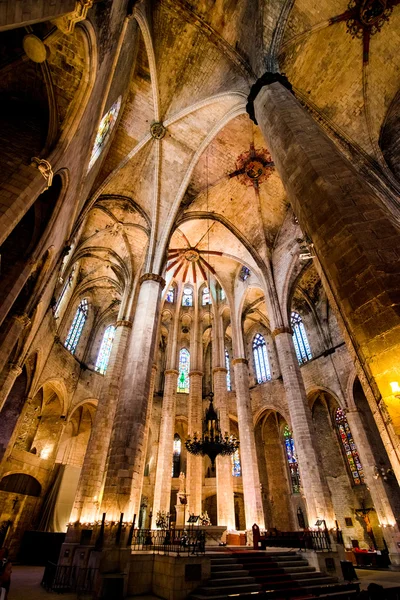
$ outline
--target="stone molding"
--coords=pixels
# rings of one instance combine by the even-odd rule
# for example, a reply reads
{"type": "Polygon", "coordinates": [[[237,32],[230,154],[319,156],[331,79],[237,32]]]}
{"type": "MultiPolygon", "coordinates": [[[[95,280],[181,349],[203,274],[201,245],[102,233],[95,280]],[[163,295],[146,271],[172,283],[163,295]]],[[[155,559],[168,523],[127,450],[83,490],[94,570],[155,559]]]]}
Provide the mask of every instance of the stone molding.
{"type": "Polygon", "coordinates": [[[226,375],[227,371],[227,368],[225,367],[215,367],[212,369],[212,373],[214,374],[218,372],[224,372],[226,375]]]}
{"type": "Polygon", "coordinates": [[[292,86],[286,76],[280,73],[274,72],[276,73],[268,72],[268,71],[262,75],[252,86],[248,97],[248,101],[246,105],[246,111],[249,115],[251,120],[258,126],[258,123],[255,116],[254,103],[258,95],[262,88],[268,85],[278,82],[285,87],[293,94],[292,86]]]}
{"type": "Polygon", "coordinates": [[[139,284],[141,284],[146,281],[154,281],[162,285],[162,287],[165,287],[166,283],[164,278],[160,275],[152,273],[146,273],[141,276],[139,280],[139,284]]]}
{"type": "Polygon", "coordinates": [[[9,372],[16,377],[18,377],[22,372],[22,367],[16,363],[9,363],[9,372]]]}
{"type": "Polygon", "coordinates": [[[237,358],[234,358],[232,361],[232,365],[241,364],[249,365],[248,364],[248,360],[246,358],[242,358],[241,357],[237,358]]]}
{"type": "Polygon", "coordinates": [[[164,375],[171,375],[169,374],[179,375],[179,371],[175,369],[168,369],[164,371],[164,375]]]}
{"type": "Polygon", "coordinates": [[[277,328],[272,331],[272,335],[274,338],[281,334],[285,333],[288,334],[293,335],[293,332],[291,328],[289,327],[279,327],[281,328],[277,328]]]}
{"type": "Polygon", "coordinates": [[[128,328],[132,328],[133,325],[131,321],[127,320],[118,320],[116,323],[116,328],[119,327],[123,326],[128,328]]]}
{"type": "Polygon", "coordinates": [[[29,316],[25,313],[18,315],[14,315],[14,320],[21,324],[24,327],[22,328],[26,328],[31,322],[31,320],[29,316]]]}
{"type": "Polygon", "coordinates": [[[166,129],[162,122],[155,122],[151,125],[150,130],[150,132],[153,138],[159,140],[160,140],[164,137],[166,133],[166,129]]]}
{"type": "Polygon", "coordinates": [[[70,34],[74,31],[76,23],[80,22],[86,19],[88,10],[93,6],[94,0],[76,0],[75,7],[74,11],[71,12],[64,16],[59,18],[54,21],[59,29],[66,34],[70,34]]]}
{"type": "Polygon", "coordinates": [[[203,372],[198,370],[194,370],[189,372],[189,377],[196,375],[201,376],[203,376],[203,372]]]}

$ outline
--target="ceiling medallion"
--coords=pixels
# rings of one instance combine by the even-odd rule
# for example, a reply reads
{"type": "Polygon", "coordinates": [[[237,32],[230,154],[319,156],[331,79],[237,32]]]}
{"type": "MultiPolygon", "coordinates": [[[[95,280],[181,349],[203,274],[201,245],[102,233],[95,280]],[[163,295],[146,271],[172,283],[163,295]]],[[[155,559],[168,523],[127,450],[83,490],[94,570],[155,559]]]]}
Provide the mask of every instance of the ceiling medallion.
{"type": "Polygon", "coordinates": [[[388,21],[393,9],[394,4],[393,0],[350,0],[348,7],[350,12],[349,17],[346,23],[348,32],[354,37],[362,38],[365,29],[369,29],[369,34],[373,35],[380,31],[384,23],[388,21]]]}
{"type": "Polygon", "coordinates": [[[191,248],[185,252],[184,257],[187,261],[192,262],[196,262],[199,260],[200,256],[198,251],[194,249],[191,248]]]}
{"type": "Polygon", "coordinates": [[[150,130],[150,132],[153,138],[156,139],[160,140],[164,137],[166,133],[166,129],[162,123],[160,122],[155,122],[151,125],[150,130]]]}
{"type": "Polygon", "coordinates": [[[230,178],[237,177],[240,183],[246,186],[253,186],[257,187],[271,176],[274,166],[271,156],[266,148],[255,149],[253,145],[251,145],[250,150],[243,153],[239,156],[236,162],[236,170],[228,175],[230,178]]]}

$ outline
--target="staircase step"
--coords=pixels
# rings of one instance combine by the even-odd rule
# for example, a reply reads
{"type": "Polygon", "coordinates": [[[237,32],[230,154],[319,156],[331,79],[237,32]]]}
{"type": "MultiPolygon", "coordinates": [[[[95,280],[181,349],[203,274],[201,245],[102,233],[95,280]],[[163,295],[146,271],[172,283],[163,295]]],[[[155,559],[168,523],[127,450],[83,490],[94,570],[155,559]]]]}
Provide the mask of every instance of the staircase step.
{"type": "Polygon", "coordinates": [[[210,560],[212,566],[217,565],[237,564],[238,560],[237,558],[227,557],[221,558],[217,557],[219,558],[211,558],[211,562],[210,560]]]}
{"type": "MultiPolygon", "coordinates": [[[[249,592],[249,593],[254,592],[261,591],[262,589],[261,585],[253,583],[248,583],[243,585],[231,585],[223,587],[223,592],[225,596],[233,594],[237,595],[238,594],[249,592]]],[[[221,595],[221,587],[212,587],[209,585],[203,586],[198,590],[198,593],[208,597],[212,596],[212,597],[216,596],[221,595]]]]}
{"type": "Polygon", "coordinates": [[[245,576],[249,576],[249,571],[247,570],[235,570],[229,571],[223,570],[225,571],[214,571],[212,568],[211,572],[211,576],[212,580],[222,578],[239,578],[245,576]]]}
{"type": "Polygon", "coordinates": [[[255,580],[253,577],[245,576],[244,577],[230,578],[226,578],[212,579],[208,581],[209,586],[214,587],[214,586],[221,587],[230,587],[234,585],[241,585],[254,584],[255,580]]]}

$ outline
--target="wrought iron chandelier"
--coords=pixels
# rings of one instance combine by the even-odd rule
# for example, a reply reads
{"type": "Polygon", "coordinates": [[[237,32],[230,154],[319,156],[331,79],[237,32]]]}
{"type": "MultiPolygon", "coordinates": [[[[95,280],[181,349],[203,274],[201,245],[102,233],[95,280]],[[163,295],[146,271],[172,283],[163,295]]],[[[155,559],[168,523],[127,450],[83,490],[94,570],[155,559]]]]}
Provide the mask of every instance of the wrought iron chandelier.
{"type": "Polygon", "coordinates": [[[213,405],[213,399],[214,395],[212,391],[209,395],[210,401],[209,407],[207,408],[203,422],[203,432],[200,439],[195,432],[193,439],[189,438],[186,440],[185,445],[188,452],[194,455],[209,456],[213,473],[215,470],[215,460],[218,455],[226,456],[231,455],[239,448],[239,440],[235,437],[227,433],[223,436],[220,429],[218,414],[213,405]]]}

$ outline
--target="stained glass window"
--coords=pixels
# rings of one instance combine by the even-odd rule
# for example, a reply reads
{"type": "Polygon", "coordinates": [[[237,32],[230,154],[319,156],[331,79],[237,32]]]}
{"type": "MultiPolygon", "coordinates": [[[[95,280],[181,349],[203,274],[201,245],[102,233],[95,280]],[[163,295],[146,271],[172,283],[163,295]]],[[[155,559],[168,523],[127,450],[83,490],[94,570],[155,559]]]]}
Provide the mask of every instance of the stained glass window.
{"type": "Polygon", "coordinates": [[[353,479],[355,485],[360,485],[364,483],[364,475],[358,452],[352,436],[350,428],[345,415],[342,409],[338,408],[335,414],[336,425],[341,441],[350,469],[353,479]]]}
{"type": "Polygon", "coordinates": [[[67,349],[73,354],[74,354],[82,332],[85,323],[88,315],[88,302],[86,298],[83,298],[80,303],[75,314],[75,316],[64,344],[67,349]]]}
{"type": "Polygon", "coordinates": [[[242,267],[239,274],[239,279],[244,282],[245,281],[246,281],[251,274],[251,272],[249,268],[245,266],[242,266],[242,267]]]}
{"type": "Polygon", "coordinates": [[[95,367],[95,370],[103,374],[106,372],[110,356],[115,334],[115,328],[112,324],[106,328],[104,333],[102,342],[95,367]]]}
{"type": "Polygon", "coordinates": [[[182,304],[182,306],[193,306],[193,292],[192,288],[188,287],[185,287],[183,291],[182,304]]]}
{"type": "Polygon", "coordinates": [[[296,452],[293,439],[292,434],[288,426],[286,425],[283,432],[287,458],[290,473],[292,492],[295,493],[300,493],[300,476],[296,452]]]}
{"type": "Polygon", "coordinates": [[[167,302],[172,303],[174,302],[174,288],[175,287],[171,286],[168,291],[167,293],[166,300],[167,302]]]}
{"type": "Polygon", "coordinates": [[[220,291],[220,299],[221,301],[225,300],[226,296],[225,292],[223,288],[221,288],[220,291]]]}
{"type": "Polygon", "coordinates": [[[96,137],[88,167],[88,171],[90,170],[100,155],[104,146],[106,143],[109,137],[117,119],[121,104],[121,95],[114,103],[109,110],[103,117],[101,121],[97,132],[96,137]]]}
{"type": "Polygon", "coordinates": [[[174,436],[173,449],[173,455],[172,474],[172,478],[176,478],[180,476],[180,467],[181,445],[181,440],[180,435],[176,433],[174,436]]]}
{"type": "Polygon", "coordinates": [[[271,379],[271,375],[270,370],[267,352],[265,338],[259,333],[255,335],[253,342],[253,354],[254,358],[257,381],[259,383],[265,382],[271,379]]]}
{"type": "Polygon", "coordinates": [[[312,355],[309,343],[307,337],[303,322],[301,316],[296,312],[291,312],[291,324],[293,331],[293,340],[297,357],[300,364],[304,363],[311,359],[312,355]]]}
{"type": "Polygon", "coordinates": [[[241,475],[241,465],[240,458],[239,449],[236,449],[234,453],[232,455],[232,476],[236,477],[240,477],[241,475]]]}
{"type": "Polygon", "coordinates": [[[180,350],[179,359],[179,372],[178,379],[177,392],[184,393],[189,393],[189,382],[190,360],[190,355],[189,351],[185,348],[180,350]]]}
{"type": "Polygon", "coordinates": [[[231,391],[231,383],[230,364],[229,354],[226,348],[225,350],[225,364],[227,371],[226,377],[227,389],[229,391],[231,391]]]}
{"type": "Polygon", "coordinates": [[[72,284],[76,266],[74,265],[69,275],[64,284],[54,308],[54,314],[57,318],[60,308],[61,304],[68,289],[72,284]]]}
{"type": "Polygon", "coordinates": [[[211,296],[210,291],[208,287],[205,287],[202,292],[202,305],[204,306],[209,305],[212,303],[211,300],[211,296]]]}

